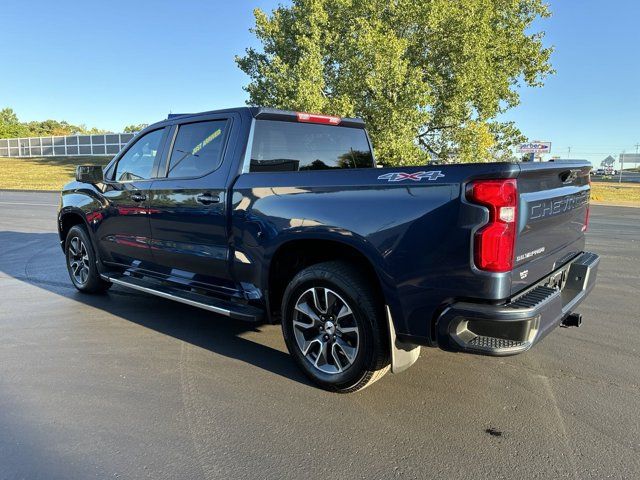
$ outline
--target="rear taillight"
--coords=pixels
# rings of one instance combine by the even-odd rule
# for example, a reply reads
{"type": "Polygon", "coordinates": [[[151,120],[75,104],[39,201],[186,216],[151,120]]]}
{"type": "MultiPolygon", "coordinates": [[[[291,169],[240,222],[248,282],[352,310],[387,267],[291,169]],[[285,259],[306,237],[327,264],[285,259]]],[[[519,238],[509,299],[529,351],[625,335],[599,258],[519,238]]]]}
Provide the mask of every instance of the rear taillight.
{"type": "Polygon", "coordinates": [[[466,196],[469,201],[487,207],[489,211],[489,222],[475,234],[474,249],[474,255],[475,265],[480,269],[495,272],[503,272],[510,271],[513,266],[514,249],[516,233],[517,209],[517,185],[515,179],[504,179],[502,180],[487,180],[475,181],[469,185],[466,196]]]}
{"type": "Polygon", "coordinates": [[[341,122],[341,117],[325,115],[305,113],[303,112],[296,112],[298,122],[311,123],[325,124],[334,125],[339,125],[341,122]]]}

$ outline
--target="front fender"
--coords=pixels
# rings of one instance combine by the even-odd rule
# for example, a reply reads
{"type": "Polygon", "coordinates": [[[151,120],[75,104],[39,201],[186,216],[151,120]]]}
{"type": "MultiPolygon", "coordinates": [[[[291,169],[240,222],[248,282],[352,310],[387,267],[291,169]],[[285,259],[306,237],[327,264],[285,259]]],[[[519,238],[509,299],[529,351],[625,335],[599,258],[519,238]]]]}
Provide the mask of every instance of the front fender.
{"type": "Polygon", "coordinates": [[[76,182],[72,182],[65,186],[61,196],[61,203],[57,221],[58,231],[62,248],[64,248],[66,226],[69,216],[74,216],[80,219],[83,225],[86,227],[95,251],[96,245],[95,232],[103,217],[102,211],[105,206],[105,202],[100,192],[96,187],[76,182]]]}

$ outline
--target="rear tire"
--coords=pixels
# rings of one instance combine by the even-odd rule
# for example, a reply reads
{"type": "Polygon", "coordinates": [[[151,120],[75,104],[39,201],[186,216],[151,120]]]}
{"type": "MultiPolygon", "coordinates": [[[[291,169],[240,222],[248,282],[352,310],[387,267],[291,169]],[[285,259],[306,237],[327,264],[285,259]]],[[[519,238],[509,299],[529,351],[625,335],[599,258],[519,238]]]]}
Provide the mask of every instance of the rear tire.
{"type": "Polygon", "coordinates": [[[333,392],[346,393],[354,392],[367,387],[382,377],[390,368],[388,333],[385,327],[383,306],[375,300],[374,289],[358,269],[344,262],[333,261],[313,265],[301,271],[291,280],[284,293],[282,305],[282,329],[287,348],[298,365],[309,379],[322,388],[333,392]]]}
{"type": "Polygon", "coordinates": [[[96,260],[96,256],[92,246],[90,238],[85,228],[80,225],[75,225],[68,232],[65,242],[65,252],[67,268],[70,278],[73,284],[79,291],[87,293],[103,293],[111,287],[111,283],[106,281],[101,278],[97,268],[96,260]]]}

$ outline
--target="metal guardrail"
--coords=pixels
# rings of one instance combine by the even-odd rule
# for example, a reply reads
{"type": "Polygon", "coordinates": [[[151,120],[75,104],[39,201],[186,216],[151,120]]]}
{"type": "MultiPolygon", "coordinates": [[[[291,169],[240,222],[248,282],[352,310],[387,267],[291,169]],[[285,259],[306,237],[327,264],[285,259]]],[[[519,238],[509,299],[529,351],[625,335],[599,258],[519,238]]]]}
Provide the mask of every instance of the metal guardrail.
{"type": "Polygon", "coordinates": [[[131,133],[116,133],[112,134],[59,136],[32,137],[22,138],[0,139],[0,157],[42,157],[65,156],[97,156],[116,155],[135,135],[131,133]]]}

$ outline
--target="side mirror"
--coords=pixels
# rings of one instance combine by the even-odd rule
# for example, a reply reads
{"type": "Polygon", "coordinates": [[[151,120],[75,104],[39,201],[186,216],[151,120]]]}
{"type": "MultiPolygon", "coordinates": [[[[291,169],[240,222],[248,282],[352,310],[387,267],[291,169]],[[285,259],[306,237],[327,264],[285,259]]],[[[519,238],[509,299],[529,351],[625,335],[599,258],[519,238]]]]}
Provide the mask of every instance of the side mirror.
{"type": "Polygon", "coordinates": [[[81,165],[76,167],[75,179],[79,182],[93,184],[103,183],[104,177],[103,170],[101,166],[93,165],[81,165]]]}

